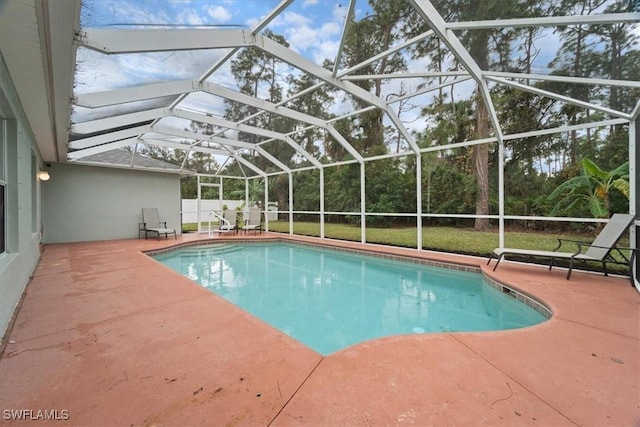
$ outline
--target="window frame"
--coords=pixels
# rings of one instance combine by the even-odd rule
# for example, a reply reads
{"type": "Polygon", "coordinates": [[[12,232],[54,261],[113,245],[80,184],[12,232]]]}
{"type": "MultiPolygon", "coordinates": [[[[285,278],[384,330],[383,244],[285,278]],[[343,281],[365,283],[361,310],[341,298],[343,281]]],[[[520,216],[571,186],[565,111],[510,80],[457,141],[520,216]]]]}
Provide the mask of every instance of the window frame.
{"type": "Polygon", "coordinates": [[[0,117],[0,256],[7,252],[7,180],[7,152],[8,126],[7,119],[3,117],[0,117]]]}

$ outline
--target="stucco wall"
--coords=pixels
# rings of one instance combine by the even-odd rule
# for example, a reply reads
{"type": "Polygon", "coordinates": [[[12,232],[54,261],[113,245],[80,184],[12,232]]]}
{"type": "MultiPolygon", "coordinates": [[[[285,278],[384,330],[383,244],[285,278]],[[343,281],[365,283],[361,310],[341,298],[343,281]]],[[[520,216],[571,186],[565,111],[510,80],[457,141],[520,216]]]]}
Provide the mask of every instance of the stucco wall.
{"type": "Polygon", "coordinates": [[[0,159],[3,163],[0,169],[0,180],[5,184],[6,246],[5,252],[0,254],[0,338],[3,335],[40,256],[40,183],[36,178],[36,173],[40,163],[40,158],[31,129],[25,116],[11,79],[3,60],[0,55],[0,119],[5,129],[4,136],[0,135],[0,142],[6,151],[0,150],[0,159]]]}
{"type": "Polygon", "coordinates": [[[52,178],[43,185],[44,205],[44,243],[53,243],[138,238],[138,223],[142,221],[141,212],[142,207],[152,207],[158,209],[161,221],[167,221],[167,225],[180,233],[180,181],[178,175],[151,172],[88,166],[68,163],[52,163],[48,169],[52,178]]]}

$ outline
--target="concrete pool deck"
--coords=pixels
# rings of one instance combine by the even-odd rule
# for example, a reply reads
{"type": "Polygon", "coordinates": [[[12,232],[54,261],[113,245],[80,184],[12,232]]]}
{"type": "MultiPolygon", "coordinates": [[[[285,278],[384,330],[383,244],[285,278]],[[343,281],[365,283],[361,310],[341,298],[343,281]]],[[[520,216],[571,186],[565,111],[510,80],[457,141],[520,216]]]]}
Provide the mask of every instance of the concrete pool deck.
{"type": "MultiPolygon", "coordinates": [[[[231,426],[298,425],[321,426],[373,425],[437,425],[640,426],[640,294],[624,279],[576,271],[568,282],[564,270],[505,262],[494,273],[484,259],[426,252],[419,256],[480,267],[489,276],[539,300],[554,311],[552,319],[540,325],[519,330],[478,333],[448,333],[389,337],[363,343],[324,357],[165,267],[141,252],[201,239],[198,235],[184,235],[175,240],[127,240],[47,245],[27,289],[0,362],[0,404],[3,425],[41,425],[38,417],[57,416],[55,425],[108,426],[231,426]]],[[[416,256],[417,251],[371,246],[374,250],[416,256]]],[[[288,238],[284,235],[264,233],[240,238],[288,238]]],[[[323,242],[361,248],[360,243],[323,242]]]]}

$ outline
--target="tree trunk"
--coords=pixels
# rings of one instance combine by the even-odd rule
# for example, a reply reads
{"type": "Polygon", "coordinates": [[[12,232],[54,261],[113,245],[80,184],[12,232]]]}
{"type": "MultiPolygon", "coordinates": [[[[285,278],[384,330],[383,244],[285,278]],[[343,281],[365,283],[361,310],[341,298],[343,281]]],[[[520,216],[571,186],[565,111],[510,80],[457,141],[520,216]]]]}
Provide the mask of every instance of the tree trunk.
{"type": "MultiPolygon", "coordinates": [[[[475,176],[477,185],[476,202],[476,215],[489,215],[489,169],[488,165],[489,153],[489,149],[487,144],[481,144],[474,147],[475,176]]],[[[477,134],[478,138],[484,138],[489,136],[488,117],[488,112],[479,89],[476,94],[477,114],[477,134]]],[[[475,218],[475,229],[480,231],[485,230],[489,227],[489,218],[475,218]]]]}
{"type": "MultiPolygon", "coordinates": [[[[488,168],[489,149],[487,144],[474,145],[473,160],[475,164],[476,198],[476,215],[489,215],[489,187],[488,168]]],[[[486,30],[477,30],[474,34],[470,41],[470,54],[478,66],[482,70],[487,70],[489,62],[489,48],[490,32],[486,30]]],[[[476,130],[475,135],[478,140],[489,136],[488,112],[479,83],[476,89],[476,130]]],[[[484,18],[486,12],[489,6],[489,2],[485,0],[478,2],[476,13],[478,18],[484,18]]],[[[474,228],[479,231],[486,230],[489,226],[489,222],[488,218],[476,218],[474,228]]]]}

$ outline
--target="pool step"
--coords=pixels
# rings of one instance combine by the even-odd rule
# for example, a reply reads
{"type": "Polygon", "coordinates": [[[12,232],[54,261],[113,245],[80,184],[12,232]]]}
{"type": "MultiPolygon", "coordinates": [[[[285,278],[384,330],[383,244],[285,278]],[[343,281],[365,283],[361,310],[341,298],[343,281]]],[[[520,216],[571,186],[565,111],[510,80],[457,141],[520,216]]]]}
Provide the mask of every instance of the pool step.
{"type": "Polygon", "coordinates": [[[240,250],[241,248],[236,245],[232,244],[215,244],[209,245],[196,246],[185,248],[180,250],[180,253],[185,254],[198,254],[202,253],[211,254],[219,254],[233,252],[240,250]]]}

